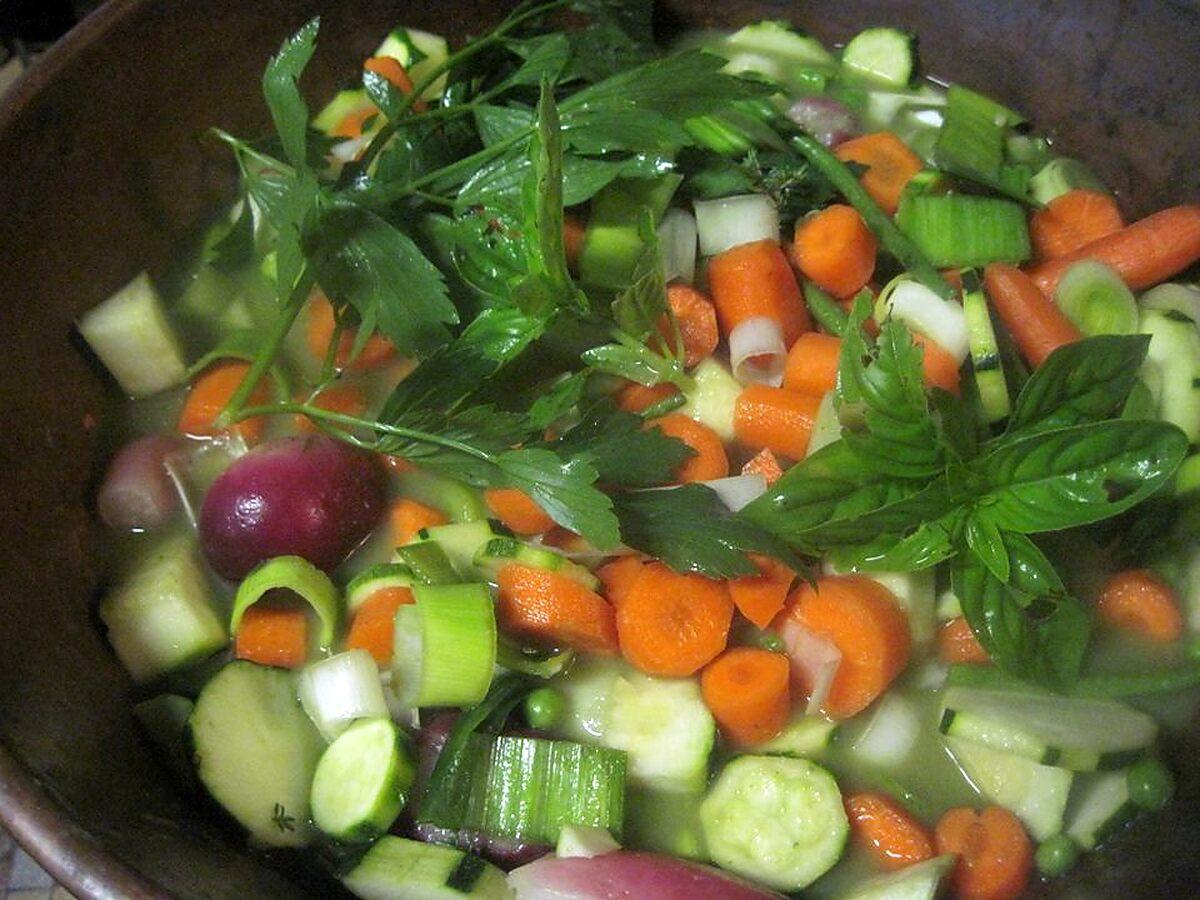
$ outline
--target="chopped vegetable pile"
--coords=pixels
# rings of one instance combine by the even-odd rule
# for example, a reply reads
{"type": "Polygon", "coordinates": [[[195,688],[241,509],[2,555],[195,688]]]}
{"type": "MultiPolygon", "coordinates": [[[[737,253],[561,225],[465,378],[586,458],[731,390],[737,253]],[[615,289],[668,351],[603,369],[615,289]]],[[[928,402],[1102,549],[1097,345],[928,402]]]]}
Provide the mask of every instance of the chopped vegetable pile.
{"type": "Polygon", "coordinates": [[[869,27],[837,52],[778,21],[685,36],[673,49],[652,42],[650,4],[639,0],[526,1],[494,29],[454,49],[440,36],[398,27],[362,65],[360,77],[313,115],[298,85],[320,33],[315,19],[285,42],[262,76],[274,134],[254,142],[216,131],[240,168],[240,195],[186,260],[168,303],[145,273],[82,318],[80,332],[129,398],[96,506],[117,559],[99,615],[136,686],[136,714],[192,786],[200,786],[262,846],[313,847],[347,889],[364,898],[778,897],[780,892],[859,900],[1018,897],[1035,878],[1054,879],[1174,792],[1156,740],[1200,699],[1200,288],[1185,280],[1200,257],[1200,205],[1181,205],[1130,223],[1100,178],[1035,134],[1020,114],[961,84],[943,88],[919,75],[912,34],[869,27]]]}

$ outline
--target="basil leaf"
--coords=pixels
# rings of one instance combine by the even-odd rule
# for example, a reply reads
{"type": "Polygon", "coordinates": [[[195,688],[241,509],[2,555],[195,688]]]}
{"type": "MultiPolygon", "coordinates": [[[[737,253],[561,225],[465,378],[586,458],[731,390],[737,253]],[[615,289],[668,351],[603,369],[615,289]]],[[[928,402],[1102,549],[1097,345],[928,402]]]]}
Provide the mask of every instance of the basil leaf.
{"type": "Polygon", "coordinates": [[[995,578],[1006,583],[1010,576],[1010,561],[1003,535],[991,519],[981,516],[972,515],[967,517],[963,532],[966,543],[971,552],[984,564],[995,578]]]}
{"type": "Polygon", "coordinates": [[[954,556],[957,551],[953,539],[956,514],[952,513],[943,518],[923,524],[907,535],[885,533],[866,543],[835,547],[826,552],[838,570],[890,572],[914,572],[929,568],[954,556]]]}
{"type": "Polygon", "coordinates": [[[1188,451],[1188,439],[1177,427],[1166,423],[1117,420],[1042,432],[1005,441],[968,466],[971,471],[985,479],[990,487],[977,501],[978,516],[985,517],[1001,529],[1023,533],[1059,530],[1100,521],[1132,507],[1156,492],[1172,475],[1188,451]]]}

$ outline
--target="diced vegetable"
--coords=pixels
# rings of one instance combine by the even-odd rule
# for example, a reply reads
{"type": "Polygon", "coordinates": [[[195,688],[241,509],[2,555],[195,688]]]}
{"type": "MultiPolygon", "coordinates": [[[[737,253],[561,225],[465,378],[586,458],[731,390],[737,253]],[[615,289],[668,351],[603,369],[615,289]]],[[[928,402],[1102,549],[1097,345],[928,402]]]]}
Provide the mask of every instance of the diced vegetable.
{"type": "Polygon", "coordinates": [[[1147,291],[1138,298],[1139,305],[1143,308],[1168,312],[1173,311],[1189,319],[1200,327],[1200,289],[1194,286],[1175,283],[1170,283],[1157,286],[1147,291]]]}
{"type": "Polygon", "coordinates": [[[968,340],[973,370],[982,408],[989,424],[1007,419],[1012,403],[1000,352],[987,303],[979,276],[975,270],[964,270],[962,274],[963,286],[963,311],[967,327],[968,340]]]}
{"type": "Polygon", "coordinates": [[[681,180],[679,175],[669,174],[653,179],[619,179],[603,189],[593,198],[588,226],[578,261],[580,279],[586,284],[617,289],[625,288],[630,282],[634,268],[644,249],[638,229],[645,211],[649,212],[653,223],[657,226],[681,180]]]}
{"type": "Polygon", "coordinates": [[[325,834],[344,842],[363,842],[373,840],[388,829],[399,814],[416,774],[415,762],[407,741],[386,717],[362,719],[342,732],[322,754],[314,773],[311,791],[311,807],[314,824],[325,834]]]}
{"type": "Polygon", "coordinates": [[[692,214],[683,209],[671,208],[665,213],[658,229],[658,238],[663,251],[664,278],[668,283],[678,278],[690,284],[695,278],[698,237],[696,219],[692,214]]]}
{"type": "Polygon", "coordinates": [[[903,87],[911,81],[915,71],[916,39],[911,33],[892,28],[868,28],[859,33],[847,43],[842,53],[842,64],[845,70],[864,78],[891,87],[903,87]]]}
{"type": "Polygon", "coordinates": [[[802,757],[811,757],[818,754],[830,745],[837,727],[836,723],[819,716],[803,715],[796,718],[783,729],[775,738],[757,748],[757,753],[762,754],[802,757]]]}
{"type": "Polygon", "coordinates": [[[931,290],[911,279],[901,276],[888,283],[880,293],[876,303],[876,320],[881,323],[891,317],[903,322],[912,330],[927,337],[952,356],[959,366],[969,354],[969,331],[963,307],[951,300],[944,300],[931,290]]]}
{"type": "Polygon", "coordinates": [[[441,585],[452,584],[462,581],[441,544],[435,540],[425,539],[397,548],[395,556],[396,561],[410,570],[417,582],[430,585],[441,585]]]}
{"type": "Polygon", "coordinates": [[[787,355],[781,328],[776,320],[763,316],[753,316],[740,322],[729,334],[730,364],[736,379],[743,384],[762,384],[777,387],[782,383],[787,355]]]}
{"type": "Polygon", "coordinates": [[[904,763],[912,754],[920,735],[922,723],[918,712],[911,701],[892,692],[883,697],[875,708],[867,725],[851,745],[851,752],[869,762],[882,767],[897,767],[904,763]]]}
{"type": "Polygon", "coordinates": [[[1137,814],[1138,808],[1130,798],[1128,775],[1126,769],[1092,775],[1079,785],[1078,799],[1072,802],[1066,832],[1069,837],[1085,850],[1089,850],[1104,842],[1131,821],[1137,814]]]}
{"type": "Polygon", "coordinates": [[[381,591],[395,589],[408,589],[418,582],[410,568],[401,563],[381,563],[367,568],[350,580],[345,589],[345,605],[347,613],[352,617],[372,596],[381,591]]]}
{"type": "Polygon", "coordinates": [[[954,856],[944,855],[905,868],[893,873],[877,876],[858,884],[848,893],[842,896],[841,900],[933,900],[938,894],[941,883],[954,866],[954,856]]]}
{"type": "Polygon", "coordinates": [[[1047,162],[1030,180],[1030,191],[1033,198],[1040,203],[1049,204],[1055,199],[1073,190],[1080,189],[1108,193],[1108,187],[1086,166],[1077,160],[1066,157],[1058,157],[1047,162]]]}
{"type": "Polygon", "coordinates": [[[388,716],[388,709],[384,696],[376,661],[364,650],[352,649],[318,661],[310,665],[300,673],[298,691],[300,702],[326,740],[333,740],[356,720],[388,716]]]}
{"type": "Polygon", "coordinates": [[[737,399],[743,387],[732,375],[725,364],[712,357],[701,362],[692,373],[694,387],[685,393],[687,401],[680,411],[708,427],[724,441],[733,441],[735,437],[734,424],[734,410],[737,399]]]}
{"type": "Polygon", "coordinates": [[[993,198],[953,194],[949,195],[910,195],[902,198],[897,216],[897,226],[925,255],[933,265],[940,267],[980,266],[995,262],[1021,263],[1031,257],[1031,249],[1024,211],[1019,205],[1010,201],[993,198]]]}
{"type": "Polygon", "coordinates": [[[264,562],[251,571],[241,583],[235,596],[230,624],[230,633],[237,633],[243,617],[252,606],[270,592],[284,590],[298,596],[311,606],[321,625],[318,640],[319,647],[327,649],[333,645],[339,614],[337,590],[326,575],[306,560],[298,556],[279,556],[264,562]]]}
{"type": "Polygon", "coordinates": [[[342,879],[348,889],[363,900],[496,900],[511,900],[513,895],[501,870],[480,858],[452,847],[385,835],[374,844],[361,859],[342,879]]]}
{"type": "Polygon", "coordinates": [[[447,515],[451,522],[464,522],[487,518],[488,510],[482,499],[480,492],[456,480],[419,469],[411,469],[397,473],[396,478],[400,495],[411,497],[423,503],[439,509],[447,515]]]}
{"type": "Polygon", "coordinates": [[[1027,885],[1033,868],[1033,847],[1019,820],[1009,810],[996,806],[989,806],[980,811],[965,807],[954,808],[946,812],[937,823],[935,838],[938,853],[958,855],[951,877],[953,892],[959,897],[994,898],[998,900],[1018,897],[1027,885]]]}
{"type": "Polygon", "coordinates": [[[568,824],[560,829],[555,855],[559,858],[592,858],[619,850],[620,846],[606,829],[596,826],[568,824]]]}
{"type": "Polygon", "coordinates": [[[497,583],[500,571],[509,564],[517,564],[557,573],[577,582],[589,590],[596,590],[600,585],[599,579],[584,567],[572,562],[560,553],[553,550],[523,542],[514,538],[493,536],[477,547],[473,560],[473,566],[488,582],[497,583]]]}
{"type": "Polygon", "coordinates": [[[1143,308],[1140,314],[1139,331],[1150,336],[1150,346],[1141,374],[1157,401],[1162,418],[1180,427],[1193,443],[1200,439],[1200,369],[1200,333],[1191,321],[1175,312],[1143,308]]]}
{"type": "Polygon", "coordinates": [[[166,524],[180,506],[180,497],[166,466],[166,459],[181,448],[181,439],[174,435],[154,434],[133,441],[121,448],[108,467],[96,498],[97,512],[108,527],[120,530],[153,530],[166,524]]]}
{"type": "Polygon", "coordinates": [[[495,615],[491,598],[485,586],[478,584],[455,585],[414,585],[415,604],[403,606],[397,611],[393,660],[393,684],[402,707],[469,706],[483,699],[492,680],[497,644],[495,615]]]}
{"type": "Polygon", "coordinates": [[[1058,306],[1085,336],[1108,334],[1126,335],[1136,333],[1139,321],[1138,310],[1133,294],[1116,273],[1108,265],[1092,260],[1080,260],[1064,273],[1056,288],[1054,298],[1058,306]]]}

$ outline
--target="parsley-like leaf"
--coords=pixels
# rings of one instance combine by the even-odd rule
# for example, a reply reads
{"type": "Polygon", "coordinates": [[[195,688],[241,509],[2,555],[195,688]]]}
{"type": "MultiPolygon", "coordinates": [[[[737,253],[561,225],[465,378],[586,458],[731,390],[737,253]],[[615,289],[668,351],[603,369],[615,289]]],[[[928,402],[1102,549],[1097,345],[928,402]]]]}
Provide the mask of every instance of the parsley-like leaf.
{"type": "Polygon", "coordinates": [[[276,56],[272,58],[263,75],[262,86],[264,96],[287,160],[298,170],[307,167],[307,148],[308,108],[299,90],[298,80],[312,56],[319,27],[319,19],[315,17],[284,42],[276,56]]]}
{"type": "Polygon", "coordinates": [[[561,526],[575,532],[599,549],[609,549],[617,545],[621,538],[611,499],[594,486],[598,476],[591,463],[580,457],[565,461],[554,452],[541,448],[525,448],[506,452],[497,458],[497,464],[510,485],[525,492],[561,526]]]}
{"type": "Polygon", "coordinates": [[[694,450],[682,441],[666,435],[658,427],[645,427],[642,417],[618,409],[609,402],[594,405],[580,421],[551,445],[561,455],[571,458],[585,458],[595,466],[601,482],[630,487],[648,487],[668,482],[679,465],[694,454],[694,450]]]}

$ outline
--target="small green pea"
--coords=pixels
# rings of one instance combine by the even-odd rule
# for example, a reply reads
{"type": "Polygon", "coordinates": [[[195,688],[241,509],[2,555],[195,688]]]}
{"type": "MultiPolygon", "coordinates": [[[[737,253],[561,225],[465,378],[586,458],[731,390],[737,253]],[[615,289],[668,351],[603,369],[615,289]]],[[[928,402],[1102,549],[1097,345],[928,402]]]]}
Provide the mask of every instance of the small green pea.
{"type": "Polygon", "coordinates": [[[1079,848],[1070,838],[1063,834],[1058,834],[1047,839],[1038,846],[1035,855],[1035,860],[1037,867],[1042,874],[1051,878],[1063,875],[1073,867],[1079,855],[1079,848]]]}
{"type": "Polygon", "coordinates": [[[1130,768],[1127,774],[1127,781],[1130,798],[1134,804],[1147,811],[1155,811],[1163,808],[1174,793],[1174,779],[1170,771],[1158,760],[1143,760],[1130,768]]]}
{"type": "Polygon", "coordinates": [[[760,634],[758,640],[759,646],[763,649],[778,653],[782,653],[786,651],[786,646],[783,640],[775,631],[763,630],[760,634]]]}
{"type": "Polygon", "coordinates": [[[543,687],[530,692],[526,697],[523,704],[523,711],[525,719],[530,726],[537,729],[548,729],[554,727],[561,719],[565,711],[565,701],[562,694],[556,689],[549,687],[543,687]]]}

